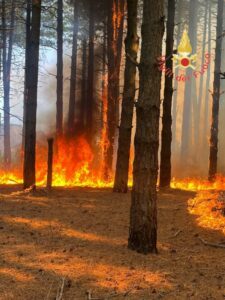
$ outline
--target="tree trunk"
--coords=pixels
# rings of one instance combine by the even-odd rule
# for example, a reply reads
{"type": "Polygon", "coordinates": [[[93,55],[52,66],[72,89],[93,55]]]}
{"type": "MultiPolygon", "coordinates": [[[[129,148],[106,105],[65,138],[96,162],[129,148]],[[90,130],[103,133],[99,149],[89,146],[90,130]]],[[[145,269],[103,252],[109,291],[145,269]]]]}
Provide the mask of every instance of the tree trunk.
{"type": "MultiPolygon", "coordinates": [[[[209,64],[207,72],[206,82],[206,86],[205,88],[206,92],[205,101],[204,111],[203,128],[202,140],[202,145],[204,148],[207,143],[208,145],[208,139],[209,121],[209,106],[210,94],[209,90],[210,86],[211,70],[211,64],[209,64]]],[[[211,51],[211,12],[212,14],[211,7],[211,0],[208,0],[209,9],[208,26],[208,52],[210,55],[211,51]]],[[[206,158],[205,155],[204,158],[206,158]]]]}
{"type": "Polygon", "coordinates": [[[164,29],[164,0],[144,0],[142,32],[142,44],[140,68],[140,84],[139,99],[136,106],[137,118],[137,125],[135,139],[135,152],[133,178],[133,186],[131,199],[130,228],[128,244],[129,248],[145,254],[150,252],[157,253],[157,194],[156,189],[158,170],[159,125],[160,109],[160,100],[161,72],[158,71],[157,64],[157,57],[161,55],[162,49],[162,41],[164,29]]]}
{"type": "Polygon", "coordinates": [[[70,89],[69,107],[68,118],[68,129],[67,127],[68,133],[69,133],[73,135],[75,132],[75,111],[76,91],[76,83],[77,63],[77,41],[79,24],[78,23],[78,9],[77,2],[78,1],[74,0],[74,15],[73,36],[72,54],[71,63],[71,68],[70,89]]]}
{"type": "Polygon", "coordinates": [[[120,65],[121,61],[122,41],[123,32],[124,14],[124,0],[110,0],[108,3],[108,68],[108,95],[107,118],[107,135],[108,145],[106,153],[105,161],[105,165],[106,169],[104,173],[107,180],[110,177],[112,169],[113,158],[116,129],[118,125],[119,103],[119,85],[120,65]]]}
{"type": "Polygon", "coordinates": [[[137,0],[131,0],[127,2],[128,12],[128,27],[127,36],[125,41],[126,51],[126,59],[124,81],[124,89],[122,105],[121,121],[119,129],[119,142],[117,156],[116,172],[115,176],[114,189],[115,192],[127,192],[128,186],[129,161],[130,155],[131,134],[132,130],[133,111],[135,98],[135,94],[136,66],[134,62],[137,60],[137,56],[139,45],[139,39],[137,33],[137,0]]]}
{"type": "Polygon", "coordinates": [[[26,114],[25,110],[27,106],[26,104],[27,98],[27,94],[26,83],[28,76],[28,71],[27,66],[28,68],[28,55],[30,44],[30,39],[31,21],[31,1],[33,0],[27,0],[26,15],[26,22],[25,27],[26,36],[25,55],[25,65],[24,84],[24,99],[23,116],[23,120],[22,139],[22,154],[24,151],[25,133],[25,118],[26,114]]]}
{"type": "MultiPolygon", "coordinates": [[[[201,119],[201,115],[203,99],[203,82],[204,78],[202,75],[200,79],[199,90],[198,101],[197,120],[197,125],[198,125],[196,129],[197,135],[197,140],[199,141],[201,134],[201,128],[202,130],[201,123],[202,125],[201,119]]],[[[207,24],[208,6],[208,2],[207,0],[205,4],[204,21],[203,35],[202,42],[202,53],[201,66],[203,66],[205,58],[206,39],[207,28],[207,24]]],[[[199,155],[201,155],[200,153],[199,151],[199,155]]],[[[199,148],[199,143],[198,146],[199,148]]],[[[206,92],[208,92],[207,90],[206,92]]],[[[199,157],[198,158],[199,160],[199,157]]]]}
{"type": "MultiPolygon", "coordinates": [[[[169,75],[165,74],[165,81],[164,94],[163,109],[162,126],[161,147],[161,151],[160,174],[160,187],[170,186],[171,176],[171,154],[172,132],[172,120],[171,111],[172,107],[173,85],[173,75],[169,75]]],[[[166,69],[170,69],[173,73],[173,65],[172,58],[173,54],[174,34],[175,5],[175,0],[169,0],[168,3],[167,31],[166,46],[166,69]]]]}
{"type": "Polygon", "coordinates": [[[58,0],[57,3],[57,90],[56,115],[56,132],[57,136],[58,136],[62,135],[63,131],[63,0],[58,0]]]}
{"type": "Polygon", "coordinates": [[[92,143],[93,125],[93,120],[94,100],[94,46],[95,28],[94,7],[94,5],[93,0],[89,0],[89,40],[88,61],[88,69],[87,90],[87,101],[86,99],[87,105],[87,115],[86,132],[88,137],[89,143],[92,143]]]}
{"type": "Polygon", "coordinates": [[[216,37],[215,64],[214,74],[213,91],[212,115],[211,131],[210,140],[210,145],[209,168],[209,180],[214,180],[217,172],[217,163],[218,141],[218,128],[219,110],[220,88],[220,76],[222,44],[223,24],[223,18],[224,0],[218,0],[217,21],[216,37]]]}
{"type": "Polygon", "coordinates": [[[27,96],[25,113],[26,111],[25,120],[25,133],[24,166],[24,188],[27,188],[35,184],[35,162],[36,130],[36,122],[37,100],[38,73],[39,54],[40,32],[41,10],[41,0],[32,0],[32,22],[30,38],[30,46],[27,52],[28,57],[27,60],[28,65],[26,65],[27,74],[26,83],[26,91],[27,96]]]}
{"type": "Polygon", "coordinates": [[[7,52],[6,19],[6,10],[5,1],[3,0],[2,3],[2,10],[3,42],[3,78],[4,100],[4,164],[6,168],[9,168],[11,164],[11,157],[10,134],[10,95],[11,73],[12,51],[13,47],[14,28],[15,22],[15,1],[12,1],[11,10],[11,15],[9,36],[8,43],[8,54],[7,52]]]}

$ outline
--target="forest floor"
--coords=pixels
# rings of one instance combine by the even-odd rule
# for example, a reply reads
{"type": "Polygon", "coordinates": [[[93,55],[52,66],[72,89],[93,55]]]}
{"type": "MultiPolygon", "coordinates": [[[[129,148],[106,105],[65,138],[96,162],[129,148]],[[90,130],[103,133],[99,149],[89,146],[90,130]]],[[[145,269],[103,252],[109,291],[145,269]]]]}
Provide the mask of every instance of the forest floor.
{"type": "MultiPolygon", "coordinates": [[[[219,226],[207,226],[200,220],[201,216],[190,212],[190,205],[195,206],[195,193],[177,190],[169,190],[160,191],[158,205],[159,210],[158,219],[159,232],[158,237],[158,255],[142,255],[127,249],[127,240],[129,225],[130,194],[117,194],[108,189],[94,189],[80,188],[66,189],[61,188],[55,189],[49,195],[43,190],[38,190],[36,195],[23,193],[19,187],[0,187],[0,245],[0,299],[31,300],[60,299],[59,292],[63,286],[62,299],[68,300],[103,299],[127,299],[131,300],[164,299],[225,299],[225,249],[212,247],[204,245],[199,238],[216,243],[225,243],[225,218],[221,220],[219,226]]],[[[210,199],[210,191],[206,198],[210,199]]]]}

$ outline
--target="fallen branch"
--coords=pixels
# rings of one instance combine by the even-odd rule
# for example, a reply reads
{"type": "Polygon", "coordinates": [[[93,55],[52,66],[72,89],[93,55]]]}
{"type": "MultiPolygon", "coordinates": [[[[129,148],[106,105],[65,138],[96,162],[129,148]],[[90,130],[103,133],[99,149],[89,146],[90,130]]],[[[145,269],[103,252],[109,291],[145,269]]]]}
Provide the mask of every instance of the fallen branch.
{"type": "Polygon", "coordinates": [[[221,248],[225,249],[225,245],[222,244],[212,243],[206,241],[200,237],[197,238],[206,246],[208,246],[216,248],[221,248]]]}
{"type": "Polygon", "coordinates": [[[182,231],[183,230],[179,230],[171,237],[173,238],[177,237],[182,231]]]}
{"type": "Polygon", "coordinates": [[[61,287],[57,293],[56,300],[62,300],[64,288],[65,282],[65,278],[62,279],[62,283],[61,287]]]}

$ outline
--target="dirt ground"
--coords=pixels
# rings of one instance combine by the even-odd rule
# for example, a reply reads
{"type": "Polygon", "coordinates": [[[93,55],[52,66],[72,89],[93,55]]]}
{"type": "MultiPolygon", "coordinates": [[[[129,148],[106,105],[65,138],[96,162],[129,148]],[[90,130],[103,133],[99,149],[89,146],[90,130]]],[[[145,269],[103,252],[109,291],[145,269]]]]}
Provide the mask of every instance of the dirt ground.
{"type": "Polygon", "coordinates": [[[63,300],[104,299],[128,299],[132,300],[163,299],[225,299],[225,249],[205,246],[199,239],[199,237],[212,242],[225,242],[225,237],[221,230],[210,229],[198,225],[198,216],[188,213],[188,200],[195,197],[195,193],[176,190],[167,190],[159,192],[159,199],[158,203],[159,213],[158,255],[142,255],[127,249],[127,239],[129,224],[130,193],[126,194],[117,194],[105,189],[54,189],[49,196],[42,189],[34,196],[23,194],[18,187],[0,187],[0,244],[0,299],[33,300],[55,299],[63,285],[63,300]]]}

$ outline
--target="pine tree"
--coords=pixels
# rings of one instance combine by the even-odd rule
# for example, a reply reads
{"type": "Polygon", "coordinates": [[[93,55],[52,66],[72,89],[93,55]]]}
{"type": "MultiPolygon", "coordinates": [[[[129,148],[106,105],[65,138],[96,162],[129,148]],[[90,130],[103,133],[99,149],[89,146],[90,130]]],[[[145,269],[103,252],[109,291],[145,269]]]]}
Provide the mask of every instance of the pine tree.
{"type": "Polygon", "coordinates": [[[158,158],[159,136],[160,100],[161,75],[157,67],[157,57],[161,56],[162,46],[162,41],[164,30],[164,0],[144,0],[142,32],[142,42],[140,68],[140,87],[138,103],[136,104],[137,120],[137,125],[135,137],[135,152],[133,178],[133,184],[131,200],[130,228],[128,244],[129,248],[145,254],[150,252],[157,253],[157,193],[156,188],[158,173],[158,158]]]}
{"type": "Polygon", "coordinates": [[[116,170],[114,186],[114,191],[119,192],[127,192],[128,186],[128,179],[129,165],[130,151],[131,137],[132,127],[133,113],[135,97],[136,86],[135,82],[136,78],[136,70],[137,66],[136,63],[139,45],[139,39],[137,33],[137,0],[127,0],[128,18],[128,27],[127,36],[125,41],[126,53],[126,61],[124,79],[124,88],[122,106],[121,121],[119,129],[119,137],[116,170]]]}

